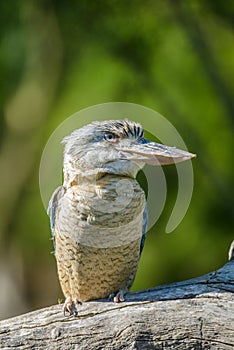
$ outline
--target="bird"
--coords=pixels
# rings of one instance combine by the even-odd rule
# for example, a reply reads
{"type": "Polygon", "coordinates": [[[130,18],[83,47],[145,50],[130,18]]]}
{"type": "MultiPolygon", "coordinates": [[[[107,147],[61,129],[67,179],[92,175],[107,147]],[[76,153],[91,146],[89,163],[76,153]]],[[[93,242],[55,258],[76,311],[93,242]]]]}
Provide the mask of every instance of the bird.
{"type": "Polygon", "coordinates": [[[61,140],[64,146],[63,167],[63,184],[54,191],[48,205],[48,210],[59,280],[65,299],[63,308],[64,314],[77,316],[79,306],[82,302],[110,297],[115,302],[121,302],[125,300],[125,295],[132,285],[137,269],[147,231],[147,206],[145,193],[136,179],[137,172],[147,164],[155,166],[181,162],[193,158],[195,154],[148,140],[144,137],[144,130],[141,124],[127,119],[115,120],[95,121],[76,130],[61,140]]]}

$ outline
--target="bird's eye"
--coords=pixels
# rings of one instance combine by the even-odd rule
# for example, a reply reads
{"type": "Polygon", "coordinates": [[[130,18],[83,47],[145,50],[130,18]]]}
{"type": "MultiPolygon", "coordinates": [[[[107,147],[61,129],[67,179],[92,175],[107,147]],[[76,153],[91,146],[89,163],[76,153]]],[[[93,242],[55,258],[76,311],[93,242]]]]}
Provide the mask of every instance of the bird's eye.
{"type": "Polygon", "coordinates": [[[118,140],[118,138],[115,134],[111,133],[106,133],[104,134],[104,138],[106,141],[113,142],[117,142],[118,140]]]}

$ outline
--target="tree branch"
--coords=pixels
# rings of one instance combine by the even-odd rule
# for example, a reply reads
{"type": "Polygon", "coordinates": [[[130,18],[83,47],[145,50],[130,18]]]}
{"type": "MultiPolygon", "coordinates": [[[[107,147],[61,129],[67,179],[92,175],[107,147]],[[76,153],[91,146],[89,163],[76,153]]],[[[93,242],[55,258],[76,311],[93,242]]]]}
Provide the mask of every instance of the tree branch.
{"type": "Polygon", "coordinates": [[[103,349],[216,349],[234,349],[234,258],[233,249],[229,248],[230,261],[218,270],[197,278],[185,281],[157,287],[152,289],[128,294],[124,303],[116,304],[107,300],[101,300],[83,303],[80,307],[79,317],[63,317],[62,305],[56,305],[6,320],[0,322],[0,349],[6,349],[103,349]]]}

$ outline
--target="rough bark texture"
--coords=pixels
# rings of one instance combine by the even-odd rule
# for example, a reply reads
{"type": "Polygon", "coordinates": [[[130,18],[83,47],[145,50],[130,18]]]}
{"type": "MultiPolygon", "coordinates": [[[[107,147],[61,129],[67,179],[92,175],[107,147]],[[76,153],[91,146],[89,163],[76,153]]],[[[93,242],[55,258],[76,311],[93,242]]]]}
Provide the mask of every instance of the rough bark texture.
{"type": "Polygon", "coordinates": [[[103,349],[189,349],[234,349],[234,260],[233,251],[230,251],[230,261],[220,269],[195,279],[158,287],[153,289],[128,294],[124,303],[116,304],[106,300],[102,300],[84,303],[80,307],[79,317],[63,317],[62,305],[57,305],[6,320],[0,322],[0,349],[7,349],[103,349]]]}

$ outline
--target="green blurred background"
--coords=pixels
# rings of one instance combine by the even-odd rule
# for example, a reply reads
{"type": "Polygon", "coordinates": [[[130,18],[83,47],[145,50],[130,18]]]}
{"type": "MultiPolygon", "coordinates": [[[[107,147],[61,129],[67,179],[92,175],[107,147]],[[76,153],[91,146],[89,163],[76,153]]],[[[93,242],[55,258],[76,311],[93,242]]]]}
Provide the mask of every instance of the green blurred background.
{"type": "Polygon", "coordinates": [[[177,194],[177,177],[175,168],[171,166],[166,168],[168,195],[164,211],[157,224],[149,231],[133,290],[142,289],[165,283],[191,278],[218,268],[227,261],[227,251],[233,237],[234,215],[233,204],[234,170],[233,163],[234,135],[234,2],[230,0],[225,1],[209,0],[178,1],[173,0],[143,1],[112,1],[104,0],[93,2],[83,1],[27,1],[12,0],[0,2],[1,32],[0,57],[1,106],[0,123],[0,243],[0,319],[56,303],[62,296],[58,281],[49,230],[49,221],[41,201],[38,180],[40,158],[47,140],[56,127],[69,116],[81,109],[95,104],[113,101],[126,101],[144,105],[154,109],[163,115],[177,128],[191,152],[197,153],[197,159],[193,160],[195,182],[193,198],[186,216],[178,228],[172,234],[165,234],[165,228],[177,194]]]}

